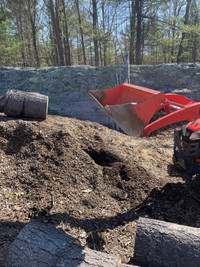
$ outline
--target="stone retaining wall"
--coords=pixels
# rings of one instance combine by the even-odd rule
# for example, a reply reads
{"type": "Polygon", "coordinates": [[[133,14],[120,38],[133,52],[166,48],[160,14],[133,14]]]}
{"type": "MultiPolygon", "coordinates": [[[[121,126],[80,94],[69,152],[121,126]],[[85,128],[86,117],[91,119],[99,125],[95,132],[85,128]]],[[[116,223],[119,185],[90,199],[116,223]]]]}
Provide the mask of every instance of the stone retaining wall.
{"type": "MultiPolygon", "coordinates": [[[[117,85],[116,72],[119,77],[119,66],[96,67],[86,66],[66,66],[62,67],[36,68],[22,68],[0,67],[0,96],[10,89],[16,89],[26,91],[38,92],[49,96],[49,113],[64,115],[81,119],[95,121],[105,124],[110,124],[110,120],[108,117],[88,94],[88,90],[103,89],[113,87],[117,85]]],[[[200,64],[164,64],[166,65],[148,66],[138,66],[132,65],[130,68],[130,83],[162,91],[179,93],[191,97],[191,94],[194,100],[199,101],[200,91],[200,64]]],[[[122,82],[126,82],[126,73],[125,66],[122,66],[122,82]]]]}

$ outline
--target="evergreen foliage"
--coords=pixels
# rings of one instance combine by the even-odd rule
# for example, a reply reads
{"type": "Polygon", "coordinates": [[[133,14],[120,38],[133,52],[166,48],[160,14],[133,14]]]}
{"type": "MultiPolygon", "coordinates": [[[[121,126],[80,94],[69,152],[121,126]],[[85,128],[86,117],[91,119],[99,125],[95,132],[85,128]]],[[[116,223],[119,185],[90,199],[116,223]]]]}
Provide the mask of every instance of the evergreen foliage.
{"type": "Polygon", "coordinates": [[[102,65],[117,65],[119,61],[123,64],[125,63],[125,51],[130,51],[130,64],[159,64],[163,63],[196,62],[200,61],[200,13],[200,5],[199,0],[111,0],[20,0],[0,0],[0,65],[29,67],[75,65],[85,64],[95,66],[102,65]]]}

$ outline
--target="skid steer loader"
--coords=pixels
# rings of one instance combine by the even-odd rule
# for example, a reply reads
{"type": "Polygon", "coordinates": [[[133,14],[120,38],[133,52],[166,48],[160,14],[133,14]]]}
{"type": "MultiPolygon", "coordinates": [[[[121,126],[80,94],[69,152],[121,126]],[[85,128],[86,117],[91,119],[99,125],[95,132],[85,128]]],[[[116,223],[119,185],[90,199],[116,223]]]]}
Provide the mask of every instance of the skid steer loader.
{"type": "Polygon", "coordinates": [[[200,173],[200,103],[187,98],[181,95],[175,94],[167,94],[154,90],[126,83],[121,84],[121,85],[111,88],[103,90],[90,91],[90,94],[104,110],[118,125],[126,134],[134,136],[149,136],[152,132],[169,125],[179,122],[186,121],[191,121],[183,130],[175,131],[174,134],[174,150],[173,161],[176,166],[185,170],[191,175],[200,173]],[[153,116],[157,111],[162,111],[165,115],[150,123],[153,116]]]}
{"type": "Polygon", "coordinates": [[[149,136],[153,132],[164,127],[178,122],[187,121],[191,121],[194,119],[200,118],[200,103],[187,98],[181,95],[166,93],[126,83],[121,84],[121,85],[111,88],[103,90],[94,90],[89,92],[90,94],[110,117],[113,119],[126,134],[134,136],[149,136]],[[157,111],[163,111],[165,115],[158,119],[150,123],[149,123],[153,116],[157,111]]]}

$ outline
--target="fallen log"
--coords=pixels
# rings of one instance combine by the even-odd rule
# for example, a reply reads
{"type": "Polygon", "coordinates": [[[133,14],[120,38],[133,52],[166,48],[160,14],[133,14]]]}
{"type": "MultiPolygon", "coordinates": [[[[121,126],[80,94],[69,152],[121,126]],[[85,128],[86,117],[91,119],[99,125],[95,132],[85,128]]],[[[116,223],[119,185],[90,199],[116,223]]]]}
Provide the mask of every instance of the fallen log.
{"type": "Polygon", "coordinates": [[[46,118],[48,111],[48,96],[33,92],[25,92],[17,90],[8,90],[5,96],[1,96],[0,99],[0,111],[3,111],[6,115],[16,117],[24,117],[42,119],[46,119],[46,118]]]}
{"type": "Polygon", "coordinates": [[[93,267],[97,266],[106,267],[111,267],[115,266],[120,267],[131,266],[126,264],[120,264],[119,261],[120,257],[92,250],[88,248],[84,247],[77,243],[75,239],[68,235],[61,229],[57,229],[54,227],[39,223],[29,223],[24,227],[15,240],[11,246],[7,257],[7,261],[6,266],[9,267],[15,267],[13,266],[22,267],[28,266],[35,267],[73,267],[77,266],[84,267],[93,267]]]}
{"type": "Polygon", "coordinates": [[[200,267],[200,229],[166,222],[162,221],[155,220],[147,218],[139,218],[136,234],[135,247],[134,253],[135,261],[134,263],[142,266],[161,267],[173,267],[177,266],[186,267],[200,267]]]}

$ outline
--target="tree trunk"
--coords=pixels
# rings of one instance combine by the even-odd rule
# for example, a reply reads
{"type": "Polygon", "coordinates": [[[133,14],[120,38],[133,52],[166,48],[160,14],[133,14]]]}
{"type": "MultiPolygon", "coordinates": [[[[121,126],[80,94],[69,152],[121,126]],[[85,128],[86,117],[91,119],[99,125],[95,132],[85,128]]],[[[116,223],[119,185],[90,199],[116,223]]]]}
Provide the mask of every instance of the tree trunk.
{"type": "Polygon", "coordinates": [[[142,4],[142,0],[135,0],[136,11],[137,15],[137,25],[136,29],[137,33],[136,38],[136,65],[140,65],[141,63],[141,16],[142,4]]]}
{"type": "MultiPolygon", "coordinates": [[[[182,61],[183,45],[184,41],[186,37],[186,33],[184,32],[183,31],[181,41],[179,47],[177,58],[177,63],[180,63],[182,61]]],[[[190,7],[192,0],[187,0],[186,11],[185,16],[184,25],[187,25],[188,23],[189,15],[190,7]]]]}
{"type": "Polygon", "coordinates": [[[197,34],[194,34],[193,41],[192,57],[192,62],[195,63],[196,63],[197,57],[197,34]]]}
{"type": "Polygon", "coordinates": [[[19,36],[19,40],[21,41],[21,47],[20,52],[21,50],[22,66],[25,67],[26,67],[26,63],[25,52],[24,36],[22,28],[22,22],[21,15],[20,13],[19,19],[16,19],[17,23],[18,32],[19,36]]]}
{"type": "Polygon", "coordinates": [[[82,24],[80,13],[79,4],[79,0],[77,0],[75,1],[78,15],[79,26],[81,38],[82,52],[83,53],[84,65],[86,65],[86,60],[85,47],[84,38],[82,24]]]}
{"type": "Polygon", "coordinates": [[[130,64],[134,64],[134,48],[135,32],[135,18],[136,13],[135,0],[132,0],[131,3],[131,8],[130,25],[130,47],[129,52],[130,60],[130,64]]]}
{"type": "Polygon", "coordinates": [[[56,3],[56,7],[54,7],[54,5],[53,0],[49,0],[49,8],[51,16],[53,32],[55,37],[57,49],[58,49],[59,59],[59,64],[60,66],[64,66],[64,60],[63,51],[62,42],[61,33],[59,25],[58,14],[58,9],[57,0],[56,3]],[[55,8],[55,12],[54,10],[55,8]]]}
{"type": "Polygon", "coordinates": [[[92,0],[93,6],[93,29],[94,41],[94,45],[95,61],[95,66],[99,66],[99,61],[98,46],[97,30],[97,23],[98,19],[97,14],[97,0],[92,0]]]}
{"type": "Polygon", "coordinates": [[[55,15],[56,25],[55,23],[56,27],[56,34],[57,44],[59,56],[60,62],[60,66],[64,66],[65,65],[64,62],[63,44],[62,39],[62,33],[60,25],[60,16],[59,12],[60,14],[59,0],[55,0],[55,15]]]}
{"type": "Polygon", "coordinates": [[[32,7],[31,8],[31,4],[30,0],[28,0],[28,16],[30,21],[32,33],[32,38],[34,53],[36,64],[37,67],[40,67],[40,63],[39,58],[37,45],[36,38],[36,24],[35,26],[36,18],[36,7],[37,3],[35,0],[32,7]]]}
{"type": "Polygon", "coordinates": [[[102,65],[106,66],[107,64],[107,34],[105,28],[105,3],[103,0],[101,4],[102,14],[102,22],[103,32],[104,36],[102,41],[103,45],[103,63],[102,65]]]}
{"type": "Polygon", "coordinates": [[[66,12],[65,7],[65,1],[63,0],[61,0],[63,16],[63,25],[64,39],[63,37],[64,41],[65,55],[65,61],[66,65],[71,65],[71,56],[70,52],[69,37],[68,25],[66,12]]]}
{"type": "Polygon", "coordinates": [[[142,266],[161,267],[173,267],[177,266],[186,267],[199,267],[200,259],[200,229],[161,221],[145,218],[140,218],[138,224],[136,233],[135,248],[135,263],[142,266]]]}
{"type": "MultiPolygon", "coordinates": [[[[197,56],[198,44],[198,36],[195,32],[193,35],[193,39],[192,54],[192,61],[194,64],[197,60],[197,56]]],[[[195,26],[198,25],[199,19],[199,14],[197,4],[195,0],[194,2],[194,24],[195,26]]]]}
{"type": "Polygon", "coordinates": [[[29,223],[24,227],[15,240],[12,245],[9,251],[7,259],[7,267],[12,267],[16,266],[21,267],[29,266],[34,267],[57,267],[72,266],[93,267],[97,266],[106,267],[111,267],[116,266],[120,267],[131,266],[124,264],[120,264],[120,257],[92,250],[88,248],[84,247],[77,243],[77,240],[68,235],[65,234],[63,230],[54,228],[54,227],[39,223],[29,223]]]}
{"type": "MultiPolygon", "coordinates": [[[[27,65],[28,67],[32,67],[34,66],[33,59],[32,49],[30,48],[32,48],[30,42],[27,42],[27,65]]],[[[27,40],[31,40],[32,37],[29,29],[29,25],[27,24],[25,24],[25,28],[24,30],[26,34],[26,40],[29,39],[27,40]]]]}
{"type": "Polygon", "coordinates": [[[55,38],[52,27],[52,26],[51,24],[49,31],[50,40],[51,44],[50,48],[52,61],[53,66],[57,66],[59,65],[59,61],[57,48],[55,38]]]}

